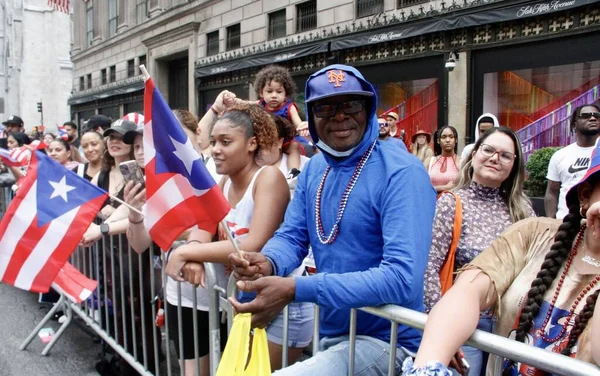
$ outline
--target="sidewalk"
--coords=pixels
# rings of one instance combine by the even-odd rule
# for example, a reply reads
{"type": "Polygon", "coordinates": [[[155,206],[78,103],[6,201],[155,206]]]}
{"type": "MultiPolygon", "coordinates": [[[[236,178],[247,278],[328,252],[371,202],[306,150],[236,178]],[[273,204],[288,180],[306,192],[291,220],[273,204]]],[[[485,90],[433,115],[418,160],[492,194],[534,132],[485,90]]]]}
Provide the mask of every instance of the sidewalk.
{"type": "MultiPolygon", "coordinates": [[[[19,346],[31,331],[47,312],[48,308],[43,308],[37,301],[38,295],[9,286],[0,284],[0,345],[0,376],[14,376],[29,375],[34,376],[59,375],[98,376],[93,367],[101,347],[76,324],[71,324],[46,358],[40,354],[45,346],[37,336],[25,351],[20,351],[19,346]]],[[[56,331],[59,326],[58,322],[52,320],[48,325],[56,331]]]]}

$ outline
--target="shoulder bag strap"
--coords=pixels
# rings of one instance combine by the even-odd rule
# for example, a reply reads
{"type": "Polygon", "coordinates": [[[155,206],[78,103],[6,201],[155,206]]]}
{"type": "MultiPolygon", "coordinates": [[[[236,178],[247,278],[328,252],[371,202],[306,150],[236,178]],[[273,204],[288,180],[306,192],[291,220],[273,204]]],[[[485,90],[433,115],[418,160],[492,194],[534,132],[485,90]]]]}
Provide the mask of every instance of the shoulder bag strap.
{"type": "Polygon", "coordinates": [[[453,226],[452,239],[445,261],[440,270],[440,279],[442,295],[446,293],[452,286],[454,278],[455,260],[457,247],[459,242],[462,229],[462,204],[460,199],[456,193],[448,191],[442,193],[449,193],[454,196],[456,203],[456,207],[453,226]]]}

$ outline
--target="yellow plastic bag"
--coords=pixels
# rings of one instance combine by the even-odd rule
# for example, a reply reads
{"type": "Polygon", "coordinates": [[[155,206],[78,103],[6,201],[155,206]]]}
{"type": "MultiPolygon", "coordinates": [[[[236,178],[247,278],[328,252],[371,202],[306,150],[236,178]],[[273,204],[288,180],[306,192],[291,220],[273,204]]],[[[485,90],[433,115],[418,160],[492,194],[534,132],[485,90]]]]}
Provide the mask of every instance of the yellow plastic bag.
{"type": "Polygon", "coordinates": [[[217,376],[267,376],[271,375],[270,361],[269,356],[266,330],[257,328],[254,331],[252,350],[252,356],[246,369],[245,367],[249,352],[251,321],[251,314],[239,314],[235,316],[233,325],[227,341],[226,347],[219,365],[217,372],[217,376]]]}

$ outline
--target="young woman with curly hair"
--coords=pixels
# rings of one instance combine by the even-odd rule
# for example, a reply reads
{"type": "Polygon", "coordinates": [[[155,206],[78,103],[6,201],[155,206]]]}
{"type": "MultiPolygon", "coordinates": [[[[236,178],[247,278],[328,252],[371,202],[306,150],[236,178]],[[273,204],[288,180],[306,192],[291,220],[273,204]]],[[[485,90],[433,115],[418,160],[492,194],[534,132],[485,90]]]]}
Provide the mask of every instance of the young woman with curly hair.
{"type": "MultiPolygon", "coordinates": [[[[269,150],[278,143],[278,133],[274,122],[267,112],[254,104],[238,104],[227,110],[216,122],[212,128],[210,139],[212,146],[212,153],[218,173],[224,176],[220,183],[223,192],[231,206],[231,210],[225,218],[230,230],[236,234],[240,248],[245,252],[259,252],[281,224],[288,204],[290,195],[286,179],[276,166],[259,166],[256,161],[258,153],[263,149],[269,150]]],[[[229,254],[236,251],[224,232],[219,231],[219,241],[211,242],[213,234],[200,230],[193,230],[186,244],[171,252],[166,271],[169,276],[178,281],[186,280],[191,283],[204,285],[203,262],[219,263],[218,273],[224,276],[229,254]]],[[[290,351],[290,362],[294,362],[312,338],[313,312],[311,305],[297,303],[290,305],[289,335],[290,351]]],[[[273,371],[281,367],[281,357],[283,333],[283,318],[281,314],[267,328],[272,367],[273,371]]],[[[253,299],[250,295],[245,299],[253,299]]]]}
{"type": "MultiPolygon", "coordinates": [[[[592,325],[588,325],[597,299],[600,279],[600,244],[594,220],[589,229],[582,220],[593,207],[595,213],[600,200],[600,151],[597,147],[590,167],[582,180],[569,191],[566,198],[569,213],[562,221],[548,218],[529,218],[516,223],[510,227],[483,252],[464,268],[454,285],[431,311],[418,354],[413,365],[411,360],[405,363],[405,375],[450,375],[446,367],[459,347],[468,339],[478,324],[479,312],[494,308],[499,318],[494,333],[531,345],[593,363],[591,339],[592,325]]],[[[497,375],[543,375],[548,374],[531,366],[490,355],[486,374],[497,375]]]]}

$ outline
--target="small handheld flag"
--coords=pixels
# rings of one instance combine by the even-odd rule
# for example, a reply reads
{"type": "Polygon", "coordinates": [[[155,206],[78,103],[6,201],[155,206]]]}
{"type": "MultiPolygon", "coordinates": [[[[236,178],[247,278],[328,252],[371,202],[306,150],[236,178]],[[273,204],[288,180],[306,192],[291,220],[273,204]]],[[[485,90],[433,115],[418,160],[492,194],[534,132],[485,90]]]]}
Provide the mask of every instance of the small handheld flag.
{"type": "Polygon", "coordinates": [[[147,77],[145,84],[144,105],[144,114],[145,124],[143,133],[146,179],[146,219],[150,235],[154,242],[164,250],[169,249],[176,238],[184,231],[194,226],[214,233],[219,222],[226,216],[230,209],[228,202],[206,168],[201,157],[196,151],[151,78],[147,77]]]}
{"type": "Polygon", "coordinates": [[[27,175],[23,178],[21,186],[0,222],[0,280],[4,283],[35,292],[47,292],[56,276],[78,244],[108,196],[106,192],[57,163],[40,151],[36,151],[32,156],[27,175]]]}

